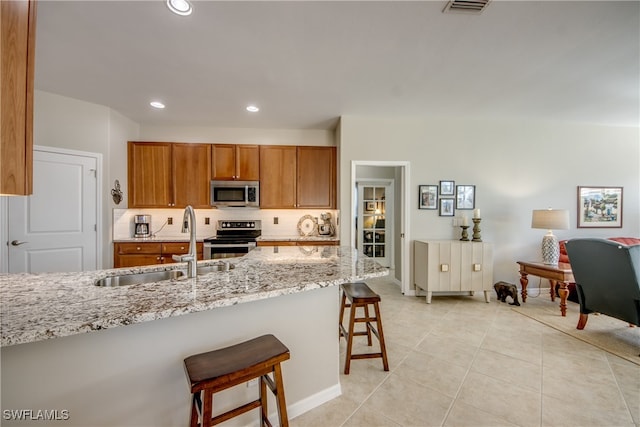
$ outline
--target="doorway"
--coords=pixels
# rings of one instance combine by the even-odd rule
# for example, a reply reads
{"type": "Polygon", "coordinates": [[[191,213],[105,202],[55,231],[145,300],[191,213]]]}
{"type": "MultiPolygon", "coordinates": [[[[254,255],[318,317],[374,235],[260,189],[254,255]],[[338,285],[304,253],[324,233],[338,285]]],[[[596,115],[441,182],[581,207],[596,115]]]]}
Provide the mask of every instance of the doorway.
{"type": "Polygon", "coordinates": [[[79,271],[95,270],[102,266],[98,261],[101,257],[99,230],[100,222],[99,171],[101,167],[101,154],[46,147],[34,146],[33,195],[25,197],[11,197],[6,200],[7,218],[6,239],[7,243],[8,273],[26,273],[79,271]]]}
{"type": "MultiPolygon", "coordinates": [[[[403,294],[408,295],[415,294],[410,288],[410,262],[409,205],[410,201],[409,190],[410,163],[406,161],[355,161],[351,162],[351,201],[350,212],[351,230],[350,241],[353,246],[358,247],[357,227],[362,228],[364,218],[358,222],[358,213],[359,203],[365,203],[365,199],[359,202],[358,197],[358,183],[392,183],[392,191],[390,196],[385,196],[385,208],[386,212],[384,224],[386,229],[388,221],[393,221],[391,231],[387,229],[385,233],[385,242],[390,242],[390,246],[384,249],[391,249],[393,262],[389,267],[395,267],[390,273],[389,278],[398,283],[403,294]],[[389,212],[394,217],[389,219],[389,212]]],[[[375,204],[370,206],[374,209],[375,214],[375,204]]],[[[363,204],[361,210],[367,207],[363,204]]],[[[375,251],[375,244],[371,249],[375,251]]],[[[373,227],[374,232],[377,227],[373,227]]]]}
{"type": "Polygon", "coordinates": [[[390,275],[394,276],[395,267],[394,244],[394,210],[394,180],[378,180],[367,178],[359,178],[357,182],[356,199],[356,210],[357,214],[356,227],[356,247],[367,256],[373,258],[381,265],[390,269],[390,275]]]}

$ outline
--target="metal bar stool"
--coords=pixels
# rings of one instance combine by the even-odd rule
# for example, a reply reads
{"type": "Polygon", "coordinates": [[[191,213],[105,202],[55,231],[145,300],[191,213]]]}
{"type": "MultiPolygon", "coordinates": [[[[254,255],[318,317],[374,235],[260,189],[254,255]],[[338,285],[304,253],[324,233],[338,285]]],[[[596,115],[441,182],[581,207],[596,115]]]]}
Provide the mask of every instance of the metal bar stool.
{"type": "Polygon", "coordinates": [[[266,388],[268,385],[276,398],[280,426],[288,427],[288,421],[281,368],[280,363],[290,358],[289,349],[273,335],[265,335],[232,346],[188,357],[184,361],[185,371],[189,379],[192,398],[190,426],[210,427],[256,408],[261,408],[260,425],[272,427],[268,417],[266,388]],[[215,393],[258,377],[260,378],[260,395],[258,399],[216,416],[212,418],[213,406],[213,394],[215,393]],[[267,374],[273,373],[273,381],[267,374]]]}
{"type": "Polygon", "coordinates": [[[364,282],[357,282],[355,283],[346,283],[341,285],[342,293],[342,298],[339,323],[339,335],[347,340],[347,347],[344,374],[349,374],[351,360],[355,359],[382,358],[384,371],[389,370],[379,305],[380,300],[380,296],[374,292],[364,282]],[[352,354],[353,336],[367,336],[368,346],[372,346],[372,333],[378,338],[381,352],[371,353],[352,354]],[[350,307],[349,329],[347,331],[342,323],[344,312],[346,307],[350,307]],[[354,331],[356,323],[366,323],[366,330],[362,331],[354,331]],[[364,317],[357,317],[356,311],[361,306],[364,310],[364,317]],[[369,311],[369,305],[373,305],[375,316],[370,318],[369,311]],[[372,322],[376,322],[377,328],[372,325],[372,322]],[[345,302],[348,299],[350,303],[345,302]]]}

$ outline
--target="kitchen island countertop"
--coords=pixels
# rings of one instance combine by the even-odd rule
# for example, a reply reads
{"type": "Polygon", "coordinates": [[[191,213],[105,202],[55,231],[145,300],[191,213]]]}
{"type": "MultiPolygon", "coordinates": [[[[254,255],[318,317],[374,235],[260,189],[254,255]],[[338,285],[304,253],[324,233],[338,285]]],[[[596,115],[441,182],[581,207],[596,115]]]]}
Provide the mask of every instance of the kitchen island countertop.
{"type": "Polygon", "coordinates": [[[337,236],[321,235],[305,236],[295,235],[283,236],[263,235],[257,238],[258,242],[262,241],[279,242],[277,241],[288,242],[292,241],[299,242],[303,242],[307,241],[314,242],[335,242],[340,240],[337,236]]]}
{"type": "MultiPolygon", "coordinates": [[[[258,247],[243,257],[228,260],[235,266],[231,270],[211,273],[192,279],[183,278],[175,280],[115,287],[101,287],[93,285],[95,281],[108,276],[185,268],[185,263],[70,273],[14,274],[0,274],[0,301],[1,343],[3,347],[78,334],[176,316],[337,285],[348,282],[387,275],[389,271],[351,247],[319,246],[313,251],[301,251],[299,247],[258,247]]],[[[198,266],[220,264],[219,260],[199,261],[198,266]]]]}

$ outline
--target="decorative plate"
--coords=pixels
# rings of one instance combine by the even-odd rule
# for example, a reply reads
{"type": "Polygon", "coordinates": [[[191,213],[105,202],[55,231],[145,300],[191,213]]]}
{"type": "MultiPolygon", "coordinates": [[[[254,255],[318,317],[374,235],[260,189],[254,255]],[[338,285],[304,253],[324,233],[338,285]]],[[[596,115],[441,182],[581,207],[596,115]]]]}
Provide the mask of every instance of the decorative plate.
{"type": "Polygon", "coordinates": [[[318,226],[313,216],[309,215],[304,215],[299,219],[297,226],[298,231],[301,236],[308,236],[317,233],[317,228],[318,226]]]}

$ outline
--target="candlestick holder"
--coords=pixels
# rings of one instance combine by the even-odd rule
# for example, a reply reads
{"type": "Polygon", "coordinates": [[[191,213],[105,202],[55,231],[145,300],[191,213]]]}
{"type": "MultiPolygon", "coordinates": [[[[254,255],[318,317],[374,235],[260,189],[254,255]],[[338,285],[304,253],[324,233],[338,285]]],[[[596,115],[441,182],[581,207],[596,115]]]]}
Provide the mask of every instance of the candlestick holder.
{"type": "Polygon", "coordinates": [[[473,236],[472,241],[477,242],[482,242],[481,235],[481,231],[480,226],[481,218],[472,218],[473,224],[474,222],[473,231],[473,236]]]}
{"type": "Polygon", "coordinates": [[[460,240],[463,241],[469,241],[469,239],[467,229],[470,227],[468,226],[460,226],[462,230],[460,240]]]}

